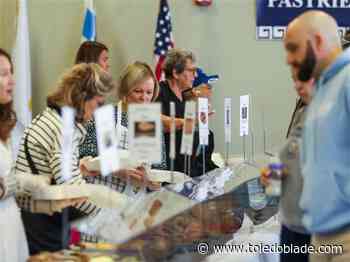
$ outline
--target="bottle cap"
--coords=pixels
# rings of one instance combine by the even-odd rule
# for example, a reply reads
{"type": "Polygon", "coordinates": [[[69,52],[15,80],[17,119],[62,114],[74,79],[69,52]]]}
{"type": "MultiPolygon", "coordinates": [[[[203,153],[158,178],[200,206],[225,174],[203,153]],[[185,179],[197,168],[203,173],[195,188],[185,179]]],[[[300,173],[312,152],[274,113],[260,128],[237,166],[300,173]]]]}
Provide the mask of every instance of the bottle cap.
{"type": "Polygon", "coordinates": [[[284,164],[282,163],[270,163],[269,166],[270,169],[273,170],[279,170],[284,168],[284,164]]]}

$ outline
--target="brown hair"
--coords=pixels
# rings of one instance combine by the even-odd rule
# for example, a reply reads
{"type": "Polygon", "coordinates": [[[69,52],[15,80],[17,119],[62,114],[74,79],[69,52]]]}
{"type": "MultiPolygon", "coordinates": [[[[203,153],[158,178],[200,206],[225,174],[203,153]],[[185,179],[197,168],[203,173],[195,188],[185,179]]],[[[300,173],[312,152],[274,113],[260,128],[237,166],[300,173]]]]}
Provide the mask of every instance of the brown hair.
{"type": "Polygon", "coordinates": [[[104,50],[108,52],[108,47],[103,44],[99,42],[95,41],[86,41],[81,44],[81,45],[78,50],[75,60],[75,64],[86,63],[97,63],[100,55],[104,50]]]}
{"type": "MultiPolygon", "coordinates": [[[[13,103],[12,101],[6,104],[0,104],[0,124],[1,122],[0,129],[0,140],[5,141],[10,137],[10,134],[16,123],[16,115],[13,109],[13,103]]],[[[8,60],[11,66],[11,73],[13,73],[13,64],[10,55],[4,50],[0,48],[0,56],[6,57],[8,60]]],[[[1,81],[0,84],[1,86],[1,81]]]]}
{"type": "Polygon", "coordinates": [[[156,78],[150,66],[146,63],[138,61],[137,61],[133,63],[126,66],[126,67],[123,71],[119,79],[119,87],[118,85],[119,98],[122,99],[128,96],[133,88],[139,83],[144,81],[150,78],[152,78],[154,82],[154,90],[152,100],[153,101],[157,98],[159,91],[158,83],[156,78]]]}
{"type": "Polygon", "coordinates": [[[85,114],[84,107],[86,102],[96,96],[105,96],[112,91],[115,87],[114,83],[109,73],[103,70],[99,65],[92,63],[87,64],[83,63],[74,66],[65,74],[63,75],[56,88],[47,98],[47,106],[53,107],[72,106],[76,111],[76,122],[83,122],[84,112],[85,114]]]}

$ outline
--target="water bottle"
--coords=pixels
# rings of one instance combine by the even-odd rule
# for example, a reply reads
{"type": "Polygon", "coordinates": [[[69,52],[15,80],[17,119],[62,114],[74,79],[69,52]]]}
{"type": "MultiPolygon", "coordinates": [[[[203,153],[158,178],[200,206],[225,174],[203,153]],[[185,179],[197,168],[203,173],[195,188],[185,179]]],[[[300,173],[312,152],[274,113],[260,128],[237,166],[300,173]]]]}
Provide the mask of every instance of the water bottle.
{"type": "Polygon", "coordinates": [[[249,206],[254,209],[257,210],[263,209],[266,206],[267,202],[266,196],[264,192],[263,186],[260,183],[259,179],[255,179],[251,181],[250,181],[247,183],[249,199],[249,206]]]}
{"type": "Polygon", "coordinates": [[[282,163],[278,162],[274,163],[269,164],[270,173],[269,178],[270,183],[269,184],[266,188],[265,190],[266,194],[270,196],[277,197],[281,195],[281,183],[283,170],[284,166],[282,163]]]}

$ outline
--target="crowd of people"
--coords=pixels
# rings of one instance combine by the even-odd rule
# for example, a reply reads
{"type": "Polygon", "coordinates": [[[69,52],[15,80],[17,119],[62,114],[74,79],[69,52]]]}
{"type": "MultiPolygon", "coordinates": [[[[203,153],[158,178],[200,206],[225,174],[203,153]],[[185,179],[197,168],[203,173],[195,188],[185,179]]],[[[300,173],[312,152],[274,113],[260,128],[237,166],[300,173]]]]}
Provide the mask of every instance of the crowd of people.
{"type": "MultiPolygon", "coordinates": [[[[155,169],[169,170],[171,165],[170,150],[170,133],[172,121],[169,103],[174,101],[176,138],[174,171],[185,171],[184,156],[180,154],[182,131],[184,124],[185,102],[200,97],[210,98],[212,94],[209,82],[197,79],[203,72],[196,67],[196,58],[192,52],[174,48],[168,52],[163,67],[165,79],[158,83],[152,69],[147,63],[138,61],[127,65],[120,75],[117,86],[112,79],[109,67],[109,49],[104,44],[94,41],[87,41],[82,44],[77,52],[75,63],[60,79],[47,98],[47,106],[25,129],[17,159],[12,159],[10,144],[10,134],[16,123],[16,114],[13,109],[13,90],[15,86],[11,56],[4,50],[0,48],[0,154],[0,257],[8,261],[24,261],[28,256],[45,251],[57,251],[65,248],[71,233],[64,225],[65,215],[71,221],[86,216],[93,216],[101,212],[101,207],[85,198],[55,201],[34,200],[31,195],[36,190],[54,185],[78,185],[89,183],[103,185],[124,194],[130,185],[136,193],[140,186],[145,184],[151,190],[156,190],[156,186],[146,179],[145,169],[141,166],[130,169],[122,169],[103,177],[97,172],[91,172],[79,161],[87,156],[99,156],[93,112],[106,103],[106,98],[112,94],[120,101],[115,107],[115,116],[120,149],[128,149],[128,105],[135,103],[147,103],[160,102],[162,111],[161,118],[163,129],[161,162],[152,164],[155,169]],[[76,112],[74,123],[72,174],[69,180],[63,177],[61,171],[62,147],[62,110],[63,106],[71,106],[76,112]]],[[[300,98],[298,102],[288,131],[286,143],[281,147],[280,158],[285,165],[280,202],[280,209],[282,217],[281,244],[302,246],[313,244],[316,248],[326,245],[342,245],[342,253],[281,254],[281,261],[330,261],[334,262],[349,261],[350,217],[350,187],[346,175],[350,169],[348,157],[350,141],[347,135],[349,128],[350,51],[343,51],[336,21],[329,15],[321,11],[309,11],[294,19],[288,26],[284,40],[284,45],[296,91],[300,98]]],[[[203,153],[199,144],[198,129],[194,133],[193,153],[190,157],[191,176],[198,176],[218,167],[210,160],[214,149],[214,133],[209,131],[209,143],[203,153]],[[205,152],[206,162],[201,161],[205,152]]],[[[265,169],[261,176],[262,184],[269,185],[271,170],[265,169]]],[[[345,46],[350,42],[345,39],[345,46]]]]}
{"type": "MultiPolygon", "coordinates": [[[[159,99],[159,86],[152,69],[147,63],[137,61],[126,66],[121,74],[117,86],[112,79],[109,69],[109,50],[103,43],[92,41],[83,42],[77,53],[74,66],[61,77],[53,90],[47,97],[47,107],[33,119],[32,123],[25,129],[17,158],[13,160],[11,156],[10,139],[11,130],[16,126],[16,114],[13,109],[12,93],[15,87],[11,57],[5,50],[0,49],[0,116],[2,123],[0,130],[0,148],[2,153],[0,183],[0,195],[1,221],[12,220],[13,227],[1,223],[1,256],[8,261],[24,261],[28,256],[45,251],[57,251],[66,248],[71,233],[67,229],[64,221],[66,215],[69,222],[88,215],[93,216],[101,212],[101,207],[84,198],[55,201],[32,199],[32,193],[41,188],[53,185],[79,185],[87,183],[103,185],[121,193],[130,185],[136,193],[144,183],[151,191],[158,187],[145,179],[145,169],[141,167],[119,170],[108,176],[102,176],[97,172],[88,171],[80,160],[87,156],[98,156],[96,132],[93,114],[96,109],[105,104],[106,97],[113,94],[121,101],[115,107],[116,124],[119,139],[118,146],[122,149],[128,149],[128,105],[134,103],[151,103],[159,99]],[[68,180],[63,177],[61,171],[62,147],[62,109],[66,106],[72,107],[76,112],[74,124],[72,166],[72,174],[68,180]]],[[[164,112],[162,118],[165,132],[163,137],[162,158],[161,162],[152,164],[152,168],[167,170],[169,165],[168,150],[169,146],[167,138],[171,119],[164,112]]],[[[173,74],[178,78],[189,77],[180,90],[191,89],[196,73],[196,68],[193,64],[191,70],[180,68],[173,74]]],[[[185,102],[180,91],[177,107],[182,113],[177,114],[178,129],[183,128],[183,110],[185,102]]],[[[176,56],[171,63],[189,63],[189,59],[183,56],[184,50],[174,50],[170,52],[176,56]]],[[[200,88],[190,93],[190,100],[202,96],[200,88]]],[[[207,97],[212,94],[203,90],[203,96],[207,97]]],[[[175,170],[183,171],[181,166],[175,165],[175,170]]],[[[180,157],[179,148],[176,155],[180,157]]]]}

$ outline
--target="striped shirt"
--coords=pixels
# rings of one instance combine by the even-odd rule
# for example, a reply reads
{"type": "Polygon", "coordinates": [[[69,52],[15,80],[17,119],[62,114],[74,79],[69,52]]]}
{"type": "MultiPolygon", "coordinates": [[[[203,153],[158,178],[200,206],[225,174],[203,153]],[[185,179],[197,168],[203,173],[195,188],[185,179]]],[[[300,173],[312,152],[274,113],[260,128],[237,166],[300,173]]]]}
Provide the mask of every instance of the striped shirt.
{"type": "MultiPolygon", "coordinates": [[[[76,122],[73,138],[72,174],[70,179],[64,180],[61,174],[61,159],[62,155],[61,148],[61,138],[62,120],[57,110],[51,108],[47,108],[33,120],[31,125],[25,129],[15,167],[17,172],[32,173],[30,161],[26,152],[25,142],[27,141],[27,146],[28,152],[36,169],[38,175],[48,176],[51,180],[53,184],[59,185],[64,184],[73,184],[78,185],[86,183],[79,169],[79,144],[81,144],[84,139],[86,132],[85,128],[80,124],[76,122]]],[[[98,212],[99,208],[94,204],[88,201],[86,201],[74,206],[85,214],[90,214],[98,212]]],[[[31,203],[31,196],[28,194],[17,196],[18,205],[23,209],[28,211],[32,211],[31,203]]]]}

